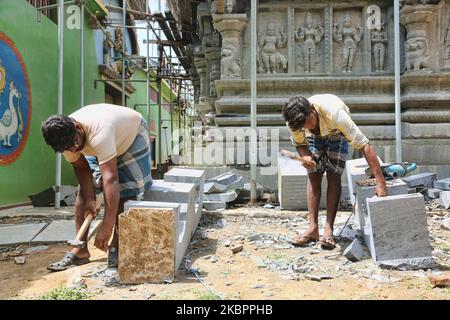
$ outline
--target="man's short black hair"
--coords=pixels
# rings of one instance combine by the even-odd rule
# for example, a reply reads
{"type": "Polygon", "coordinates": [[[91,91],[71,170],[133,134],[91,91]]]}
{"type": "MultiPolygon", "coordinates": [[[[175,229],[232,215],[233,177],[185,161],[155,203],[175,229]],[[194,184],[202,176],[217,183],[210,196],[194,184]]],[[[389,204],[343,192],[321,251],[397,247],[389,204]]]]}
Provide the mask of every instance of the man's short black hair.
{"type": "Polygon", "coordinates": [[[307,118],[311,112],[312,106],[308,99],[302,96],[292,96],[289,100],[284,106],[282,110],[282,114],[285,120],[288,124],[289,128],[296,130],[299,130],[303,128],[305,124],[307,118]]]}
{"type": "Polygon", "coordinates": [[[74,145],[74,141],[76,133],[75,122],[72,118],[62,115],[52,115],[42,124],[41,129],[42,136],[44,137],[46,143],[53,148],[55,152],[63,152],[70,148],[74,145]]]}

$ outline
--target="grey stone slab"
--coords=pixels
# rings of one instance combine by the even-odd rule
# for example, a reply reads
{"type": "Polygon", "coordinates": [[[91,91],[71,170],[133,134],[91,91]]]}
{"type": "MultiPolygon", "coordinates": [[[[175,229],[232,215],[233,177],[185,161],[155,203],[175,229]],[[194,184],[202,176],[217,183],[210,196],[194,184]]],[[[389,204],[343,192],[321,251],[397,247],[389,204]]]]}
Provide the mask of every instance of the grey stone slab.
{"type": "Polygon", "coordinates": [[[11,245],[24,243],[28,243],[42,230],[46,227],[47,223],[39,223],[35,224],[25,224],[10,226],[0,226],[0,245],[11,245]]]}
{"type": "MultiPolygon", "coordinates": [[[[365,179],[370,178],[365,174],[365,170],[369,167],[365,158],[361,158],[357,159],[347,160],[345,164],[345,169],[347,177],[347,181],[351,203],[354,205],[356,203],[354,194],[356,190],[356,186],[355,185],[356,181],[365,179]]],[[[378,157],[380,165],[384,162],[378,157]]]]}
{"type": "Polygon", "coordinates": [[[150,190],[144,191],[144,200],[147,201],[165,202],[186,203],[195,203],[195,184],[189,183],[167,182],[160,180],[154,180],[153,184],[150,190]]]}
{"type": "Polygon", "coordinates": [[[187,203],[187,233],[191,236],[193,235],[198,225],[201,218],[201,210],[197,211],[195,210],[201,208],[196,203],[195,193],[197,189],[195,184],[189,183],[167,182],[160,180],[155,180],[151,189],[146,191],[144,194],[144,200],[148,201],[164,202],[187,203]]]}
{"type": "Polygon", "coordinates": [[[241,176],[242,177],[237,177],[239,178],[227,186],[227,190],[234,189],[240,189],[244,187],[245,183],[245,178],[241,176]]]}
{"type": "Polygon", "coordinates": [[[349,190],[349,186],[346,184],[342,184],[341,189],[341,199],[339,199],[343,202],[350,202],[351,200],[351,198],[349,190]]]}
{"type": "Polygon", "coordinates": [[[440,194],[440,198],[436,199],[435,202],[446,209],[449,209],[450,207],[450,191],[441,191],[440,194]]]}
{"type": "Polygon", "coordinates": [[[358,231],[350,227],[348,223],[344,228],[336,229],[334,231],[334,236],[339,236],[350,240],[354,240],[357,235],[358,235],[358,231]]]}
{"type": "Polygon", "coordinates": [[[378,264],[379,267],[387,269],[402,270],[400,271],[409,270],[428,269],[432,269],[438,267],[438,265],[435,260],[431,257],[426,257],[424,258],[414,258],[404,259],[388,260],[380,261],[378,264]]]}
{"type": "Polygon", "coordinates": [[[409,188],[415,188],[413,187],[423,186],[429,188],[433,186],[433,180],[434,182],[437,178],[437,174],[435,173],[424,172],[424,173],[417,174],[409,176],[402,178],[403,181],[407,184],[409,188]]]}
{"type": "Polygon", "coordinates": [[[436,199],[440,198],[442,190],[432,188],[428,188],[424,190],[421,193],[429,199],[436,199]]]}
{"type": "MultiPolygon", "coordinates": [[[[239,189],[238,199],[242,201],[245,200],[249,200],[250,198],[251,187],[250,183],[244,183],[244,185],[242,189],[239,189]]],[[[257,199],[260,199],[263,193],[264,189],[263,185],[262,185],[259,183],[257,183],[256,189],[256,193],[257,199]]]]}
{"type": "Polygon", "coordinates": [[[225,202],[209,201],[205,201],[204,200],[203,205],[206,210],[219,210],[223,209],[224,211],[227,207],[227,203],[225,202]]]}
{"type": "MultiPolygon", "coordinates": [[[[357,200],[356,207],[356,212],[358,219],[359,228],[363,231],[368,216],[367,209],[366,199],[370,198],[375,196],[375,192],[376,186],[370,186],[366,187],[361,185],[361,181],[356,181],[356,196],[357,200]]],[[[408,193],[408,187],[405,182],[399,179],[395,179],[386,182],[388,195],[400,195],[408,193]]]]}
{"type": "MultiPolygon", "coordinates": [[[[75,220],[57,220],[52,222],[40,233],[30,242],[34,244],[37,243],[53,243],[66,242],[76,238],[75,220]]],[[[92,221],[89,229],[88,238],[90,239],[96,231],[102,221],[98,220],[92,221]]]]}
{"type": "Polygon", "coordinates": [[[220,193],[210,194],[205,194],[205,201],[225,202],[230,202],[234,201],[237,197],[237,193],[235,191],[231,191],[231,192],[220,193]]]}
{"type": "Polygon", "coordinates": [[[223,185],[228,185],[232,183],[238,179],[237,175],[230,171],[220,175],[207,180],[207,182],[215,182],[219,183],[223,185]]]}
{"type": "Polygon", "coordinates": [[[203,189],[205,194],[212,193],[221,193],[226,191],[227,190],[227,186],[216,182],[206,182],[204,185],[204,189],[203,189]]]}
{"type": "Polygon", "coordinates": [[[367,198],[368,217],[367,226],[371,231],[369,247],[373,260],[377,263],[384,261],[391,260],[409,259],[418,258],[431,258],[431,247],[429,241],[429,235],[427,225],[424,197],[420,194],[405,194],[401,195],[372,198],[367,198]]]}
{"type": "Polygon", "coordinates": [[[445,178],[447,179],[443,179],[434,181],[433,186],[434,188],[444,190],[450,191],[450,178],[445,178]]]}
{"type": "Polygon", "coordinates": [[[173,168],[164,174],[164,180],[170,182],[180,182],[193,183],[193,181],[198,181],[205,178],[205,170],[194,169],[186,168],[173,168]],[[185,181],[177,181],[181,179],[185,179],[185,181]]]}
{"type": "Polygon", "coordinates": [[[206,170],[199,169],[185,168],[171,168],[164,176],[164,180],[167,182],[172,182],[191,183],[195,184],[195,188],[194,197],[196,205],[196,217],[195,215],[196,223],[194,224],[198,225],[202,215],[202,211],[204,198],[204,186],[205,182],[206,170]]]}
{"type": "MultiPolygon", "coordinates": [[[[307,210],[307,196],[306,191],[308,179],[307,170],[296,160],[290,159],[280,156],[278,158],[278,196],[281,209],[288,210],[307,210]]],[[[326,196],[327,184],[326,175],[323,176],[322,183],[322,195],[320,203],[320,208],[326,208],[326,196]]]]}
{"type": "Polygon", "coordinates": [[[345,257],[351,261],[355,262],[361,260],[364,254],[364,249],[359,239],[355,238],[352,242],[344,251],[343,254],[345,257]]]}

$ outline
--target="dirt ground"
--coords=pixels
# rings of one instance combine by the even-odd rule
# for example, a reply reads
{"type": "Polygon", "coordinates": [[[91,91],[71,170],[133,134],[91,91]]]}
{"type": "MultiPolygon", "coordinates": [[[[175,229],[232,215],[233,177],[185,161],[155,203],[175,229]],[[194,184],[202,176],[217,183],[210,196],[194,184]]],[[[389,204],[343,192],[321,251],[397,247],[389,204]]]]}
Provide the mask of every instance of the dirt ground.
{"type": "MultiPolygon", "coordinates": [[[[29,247],[0,248],[0,299],[38,299],[55,288],[83,284],[91,299],[232,299],[256,299],[261,300],[282,299],[450,299],[450,288],[432,288],[428,276],[448,272],[450,264],[450,231],[441,228],[441,220],[450,218],[449,212],[441,210],[427,213],[434,258],[440,266],[432,270],[402,271],[378,269],[367,252],[365,257],[360,262],[349,262],[341,253],[351,241],[339,239],[337,248],[331,251],[322,249],[316,244],[301,248],[289,246],[288,239],[296,233],[307,228],[306,212],[289,212],[260,208],[238,208],[217,213],[205,214],[187,252],[187,261],[178,272],[173,283],[162,284],[121,285],[106,276],[106,254],[94,248],[92,239],[89,245],[92,254],[91,263],[61,272],[53,273],[46,270],[48,264],[59,259],[68,248],[65,244],[49,244],[47,250],[26,255],[25,265],[15,265],[14,253],[29,247]],[[232,247],[241,243],[244,249],[238,253],[233,253],[228,245],[232,247]],[[191,273],[185,271],[184,266],[197,271],[202,283],[191,273]]],[[[336,223],[337,229],[345,223],[350,212],[338,212],[336,223]]],[[[323,223],[323,211],[320,215],[323,223]]],[[[7,219],[0,223],[8,223],[7,219]]]]}

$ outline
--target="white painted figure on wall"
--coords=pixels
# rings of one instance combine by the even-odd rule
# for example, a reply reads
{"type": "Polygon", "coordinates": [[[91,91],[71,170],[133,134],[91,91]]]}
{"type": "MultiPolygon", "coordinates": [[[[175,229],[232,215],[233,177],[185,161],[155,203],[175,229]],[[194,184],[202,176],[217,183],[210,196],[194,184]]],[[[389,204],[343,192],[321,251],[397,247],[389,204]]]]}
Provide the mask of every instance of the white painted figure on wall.
{"type": "Polygon", "coordinates": [[[353,65],[356,53],[357,47],[361,40],[363,35],[363,31],[361,27],[357,25],[353,25],[352,18],[350,13],[346,13],[342,23],[337,25],[333,25],[333,35],[336,42],[342,42],[342,72],[353,72],[353,65]]]}
{"type": "Polygon", "coordinates": [[[305,21],[304,26],[299,27],[295,34],[295,39],[300,42],[299,61],[299,65],[303,68],[305,73],[310,73],[315,72],[316,66],[320,61],[320,51],[319,44],[322,40],[324,35],[324,28],[320,23],[316,26],[313,25],[313,17],[310,11],[305,14],[305,21]]]}

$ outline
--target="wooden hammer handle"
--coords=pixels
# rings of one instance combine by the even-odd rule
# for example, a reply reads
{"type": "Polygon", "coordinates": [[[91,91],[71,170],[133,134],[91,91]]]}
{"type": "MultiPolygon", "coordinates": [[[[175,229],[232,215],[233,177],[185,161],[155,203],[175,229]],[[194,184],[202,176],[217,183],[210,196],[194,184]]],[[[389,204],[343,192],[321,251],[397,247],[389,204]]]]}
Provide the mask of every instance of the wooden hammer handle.
{"type": "Polygon", "coordinates": [[[77,240],[81,240],[81,239],[84,235],[89,227],[93,219],[93,215],[91,214],[89,214],[85,219],[77,234],[76,238],[77,240]]]}
{"type": "MultiPolygon", "coordinates": [[[[79,240],[83,237],[90,225],[94,217],[92,214],[89,214],[85,219],[76,236],[76,239],[79,240]]],[[[96,202],[96,210],[98,210],[100,208],[102,201],[101,197],[97,197],[96,202]]]]}

